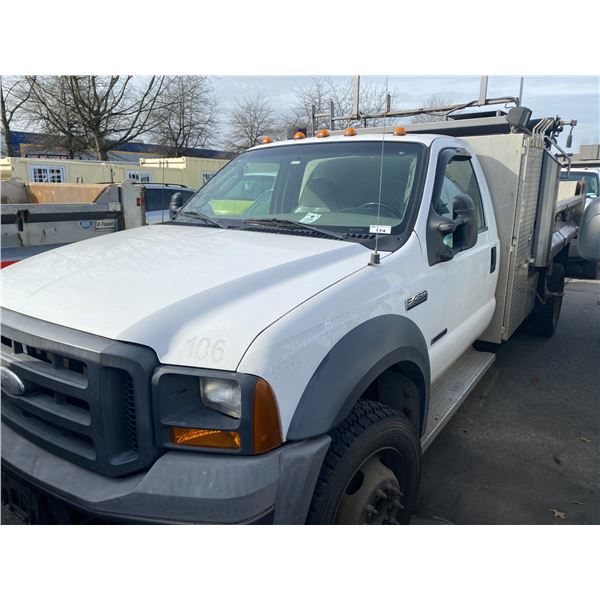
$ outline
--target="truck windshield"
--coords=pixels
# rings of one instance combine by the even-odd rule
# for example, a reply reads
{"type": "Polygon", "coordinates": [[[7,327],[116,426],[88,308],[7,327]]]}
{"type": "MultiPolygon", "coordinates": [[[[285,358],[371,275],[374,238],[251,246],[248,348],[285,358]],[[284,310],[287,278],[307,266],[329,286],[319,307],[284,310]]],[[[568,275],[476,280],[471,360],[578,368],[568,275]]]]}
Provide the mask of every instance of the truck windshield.
{"type": "Polygon", "coordinates": [[[389,141],[385,143],[382,166],[382,142],[354,140],[266,147],[243,153],[227,165],[193,196],[175,218],[184,221],[187,215],[203,215],[232,227],[244,227],[247,221],[267,221],[271,219],[294,222],[333,231],[338,234],[369,232],[370,226],[377,222],[378,203],[381,172],[381,184],[380,225],[390,225],[394,235],[404,232],[416,196],[424,146],[418,143],[389,141]]]}
{"type": "Polygon", "coordinates": [[[569,173],[565,172],[561,172],[560,178],[563,180],[572,181],[579,181],[584,180],[586,184],[587,196],[600,196],[599,183],[599,179],[600,175],[596,172],[591,171],[587,172],[570,171],[569,173]]]}

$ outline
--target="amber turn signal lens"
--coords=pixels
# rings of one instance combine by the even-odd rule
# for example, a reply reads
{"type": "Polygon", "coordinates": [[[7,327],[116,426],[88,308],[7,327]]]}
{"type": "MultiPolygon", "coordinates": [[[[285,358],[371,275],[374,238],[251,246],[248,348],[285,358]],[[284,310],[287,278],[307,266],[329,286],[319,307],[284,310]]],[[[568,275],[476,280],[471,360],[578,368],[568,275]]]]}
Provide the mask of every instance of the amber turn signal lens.
{"type": "Polygon", "coordinates": [[[316,137],[319,138],[328,137],[330,134],[329,130],[326,129],[322,129],[317,132],[316,137]]]}
{"type": "Polygon", "coordinates": [[[232,431],[171,427],[171,440],[174,444],[218,448],[240,449],[240,436],[238,432],[232,431]]]}
{"type": "Polygon", "coordinates": [[[402,127],[397,127],[396,129],[395,127],[393,134],[397,136],[402,136],[406,134],[406,129],[402,127]]]}
{"type": "Polygon", "coordinates": [[[264,136],[262,139],[262,143],[265,144],[273,142],[273,140],[272,138],[268,136],[264,136]]]}
{"type": "Polygon", "coordinates": [[[345,131],[344,135],[347,136],[354,136],[357,134],[356,129],[352,127],[348,127],[345,131]]]}
{"type": "Polygon", "coordinates": [[[299,131],[294,134],[293,139],[297,140],[306,138],[306,136],[303,132],[299,131]]]}
{"type": "Polygon", "coordinates": [[[274,394],[267,382],[261,379],[258,379],[255,387],[253,413],[253,446],[254,454],[261,454],[281,445],[282,439],[278,410],[274,394]]]}

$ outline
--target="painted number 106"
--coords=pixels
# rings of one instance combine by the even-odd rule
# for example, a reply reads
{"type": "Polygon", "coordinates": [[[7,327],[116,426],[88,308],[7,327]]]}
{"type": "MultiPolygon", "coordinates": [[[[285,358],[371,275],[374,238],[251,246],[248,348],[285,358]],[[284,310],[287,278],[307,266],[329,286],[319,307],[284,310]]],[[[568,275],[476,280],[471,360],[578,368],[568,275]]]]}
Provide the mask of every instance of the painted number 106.
{"type": "Polygon", "coordinates": [[[211,362],[216,363],[220,362],[224,359],[225,345],[225,340],[219,339],[214,342],[209,338],[205,337],[200,338],[194,337],[187,341],[188,347],[189,357],[200,361],[210,357],[211,362]]]}

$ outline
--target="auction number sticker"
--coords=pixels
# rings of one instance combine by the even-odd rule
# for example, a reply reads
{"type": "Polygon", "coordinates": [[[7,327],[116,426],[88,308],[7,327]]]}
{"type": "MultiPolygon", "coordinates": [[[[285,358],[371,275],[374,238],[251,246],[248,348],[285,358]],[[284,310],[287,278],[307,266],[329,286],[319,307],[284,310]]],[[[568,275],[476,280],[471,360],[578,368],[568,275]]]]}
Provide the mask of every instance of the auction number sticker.
{"type": "Polygon", "coordinates": [[[391,234],[391,226],[387,225],[370,225],[370,230],[369,228],[370,233],[381,234],[391,234]]]}
{"type": "Polygon", "coordinates": [[[300,223],[307,224],[313,223],[321,217],[321,214],[317,213],[313,213],[309,212],[303,218],[299,220],[300,223]]]}

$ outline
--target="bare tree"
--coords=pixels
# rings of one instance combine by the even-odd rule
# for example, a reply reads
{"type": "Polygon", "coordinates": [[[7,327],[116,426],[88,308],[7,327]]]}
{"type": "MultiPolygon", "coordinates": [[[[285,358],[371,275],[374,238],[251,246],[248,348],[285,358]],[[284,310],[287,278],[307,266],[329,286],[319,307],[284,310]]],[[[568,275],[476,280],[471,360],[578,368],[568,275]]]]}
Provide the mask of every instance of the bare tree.
{"type": "Polygon", "coordinates": [[[25,106],[28,124],[33,129],[44,135],[41,141],[50,147],[64,149],[71,160],[78,154],[88,149],[88,142],[85,130],[81,123],[73,102],[67,77],[28,77],[31,94],[25,106]]]}
{"type": "Polygon", "coordinates": [[[62,76],[43,80],[39,78],[28,78],[31,84],[35,100],[42,108],[38,113],[38,117],[45,122],[49,129],[55,128],[57,132],[66,135],[65,121],[72,124],[89,148],[94,151],[100,160],[107,160],[109,151],[124,143],[129,142],[150,131],[157,125],[152,118],[156,110],[163,107],[162,94],[166,85],[166,77],[153,76],[142,82],[130,76],[62,76]]]}
{"type": "MultiPolygon", "coordinates": [[[[443,95],[433,95],[423,105],[424,108],[433,109],[439,108],[450,105],[452,102],[451,98],[443,95]]],[[[417,115],[411,118],[413,123],[422,123],[435,122],[444,120],[446,116],[444,112],[437,112],[431,113],[417,115]]]]}
{"type": "Polygon", "coordinates": [[[161,99],[161,106],[156,110],[153,119],[155,124],[151,137],[152,141],[165,147],[165,153],[174,156],[181,156],[187,148],[205,148],[209,142],[215,139],[216,133],[216,102],[208,77],[188,76],[178,76],[170,79],[167,83],[161,99]]]}
{"type": "MultiPolygon", "coordinates": [[[[331,78],[323,77],[312,77],[309,83],[297,87],[292,90],[294,94],[295,98],[289,111],[283,117],[283,124],[287,127],[309,128],[311,123],[313,104],[317,112],[325,112],[329,110],[329,103],[332,99],[335,85],[331,78]]],[[[346,109],[339,106],[339,96],[338,99],[338,105],[336,108],[337,114],[346,109]]]]}
{"type": "Polygon", "coordinates": [[[25,79],[21,77],[0,77],[0,120],[2,128],[2,154],[8,156],[12,156],[10,141],[11,123],[23,109],[30,96],[31,92],[30,87],[25,79]]]}
{"type": "Polygon", "coordinates": [[[275,131],[276,123],[270,103],[260,91],[254,96],[239,100],[231,114],[229,122],[230,128],[227,143],[231,149],[238,152],[251,147],[259,143],[264,135],[271,134],[275,131]]]}
{"type": "MultiPolygon", "coordinates": [[[[349,116],[352,112],[353,90],[352,81],[342,82],[336,82],[332,77],[313,77],[308,83],[294,89],[295,100],[290,110],[283,118],[284,124],[288,127],[295,127],[310,128],[312,117],[312,107],[314,106],[317,113],[330,113],[330,106],[333,101],[334,116],[349,116]]],[[[385,111],[386,84],[380,83],[368,83],[362,82],[360,89],[360,104],[359,109],[361,114],[375,114],[385,111]]],[[[335,121],[334,125],[336,129],[342,129],[363,122],[359,120],[346,119],[335,121]]],[[[329,119],[325,117],[317,121],[317,126],[329,127],[329,119]]],[[[374,126],[382,123],[384,119],[370,119],[368,124],[374,126]]],[[[393,91],[388,92],[393,95],[393,91]]]]}

